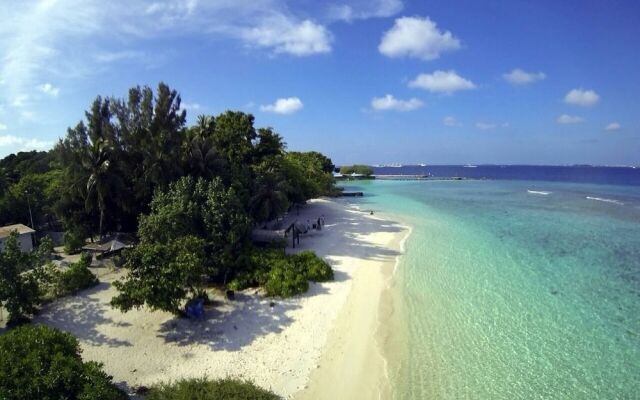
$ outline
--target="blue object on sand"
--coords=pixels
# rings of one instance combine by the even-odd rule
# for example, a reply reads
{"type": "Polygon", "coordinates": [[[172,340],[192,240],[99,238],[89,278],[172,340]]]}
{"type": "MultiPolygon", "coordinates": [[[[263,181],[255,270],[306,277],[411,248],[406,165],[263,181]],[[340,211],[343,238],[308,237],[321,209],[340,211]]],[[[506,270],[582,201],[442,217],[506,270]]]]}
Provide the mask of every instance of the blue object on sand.
{"type": "Polygon", "coordinates": [[[204,315],[204,303],[203,299],[196,299],[198,300],[191,301],[187,304],[186,309],[186,313],[188,317],[193,318],[199,319],[203,317],[204,315]]]}

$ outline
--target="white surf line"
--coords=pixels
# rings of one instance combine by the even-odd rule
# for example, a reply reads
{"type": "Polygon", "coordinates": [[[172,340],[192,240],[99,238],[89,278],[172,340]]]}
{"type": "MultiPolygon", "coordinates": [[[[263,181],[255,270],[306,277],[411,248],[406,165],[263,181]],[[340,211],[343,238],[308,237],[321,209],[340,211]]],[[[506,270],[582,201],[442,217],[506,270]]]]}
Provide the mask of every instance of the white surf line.
{"type": "Polygon", "coordinates": [[[617,204],[620,205],[624,205],[624,203],[618,200],[612,199],[602,198],[596,197],[586,196],[586,199],[604,202],[609,203],[617,204]]]}
{"type": "Polygon", "coordinates": [[[526,191],[531,194],[545,195],[549,195],[551,192],[542,191],[528,190],[526,191]]]}

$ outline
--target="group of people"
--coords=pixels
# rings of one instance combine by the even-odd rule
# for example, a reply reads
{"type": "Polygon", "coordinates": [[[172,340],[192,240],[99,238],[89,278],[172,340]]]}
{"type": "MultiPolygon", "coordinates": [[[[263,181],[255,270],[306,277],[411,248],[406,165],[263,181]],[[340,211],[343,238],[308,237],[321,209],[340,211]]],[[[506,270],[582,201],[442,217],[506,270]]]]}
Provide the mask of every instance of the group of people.
{"type": "Polygon", "coordinates": [[[325,220],[324,215],[319,216],[315,222],[312,225],[309,219],[307,219],[306,224],[306,229],[305,233],[313,229],[317,230],[321,230],[322,228],[325,224],[325,220]]]}

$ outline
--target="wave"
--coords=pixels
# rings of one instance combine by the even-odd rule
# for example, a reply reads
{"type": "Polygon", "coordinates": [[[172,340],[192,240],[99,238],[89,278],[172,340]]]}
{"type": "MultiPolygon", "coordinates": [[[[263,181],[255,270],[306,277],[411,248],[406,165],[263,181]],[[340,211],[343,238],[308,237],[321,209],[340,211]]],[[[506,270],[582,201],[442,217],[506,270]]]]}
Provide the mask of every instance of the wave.
{"type": "Polygon", "coordinates": [[[624,205],[624,203],[618,200],[612,199],[602,198],[596,197],[586,196],[586,199],[604,202],[616,204],[620,205],[624,205]]]}
{"type": "Polygon", "coordinates": [[[544,195],[548,195],[552,192],[542,191],[527,190],[527,192],[531,194],[544,195]]]}

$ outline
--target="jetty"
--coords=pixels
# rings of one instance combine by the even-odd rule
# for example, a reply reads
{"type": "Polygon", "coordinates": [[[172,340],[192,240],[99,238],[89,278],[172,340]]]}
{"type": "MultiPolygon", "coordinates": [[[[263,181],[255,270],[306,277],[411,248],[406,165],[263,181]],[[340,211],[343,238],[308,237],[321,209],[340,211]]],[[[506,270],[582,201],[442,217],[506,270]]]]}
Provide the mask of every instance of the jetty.
{"type": "Polygon", "coordinates": [[[342,197],[361,197],[363,196],[363,192],[361,191],[347,191],[349,192],[344,191],[340,193],[341,198],[342,197]]]}
{"type": "Polygon", "coordinates": [[[377,180],[419,180],[440,181],[459,180],[463,180],[468,179],[463,177],[434,177],[430,175],[420,174],[422,175],[388,175],[372,175],[373,178],[377,180]]]}

